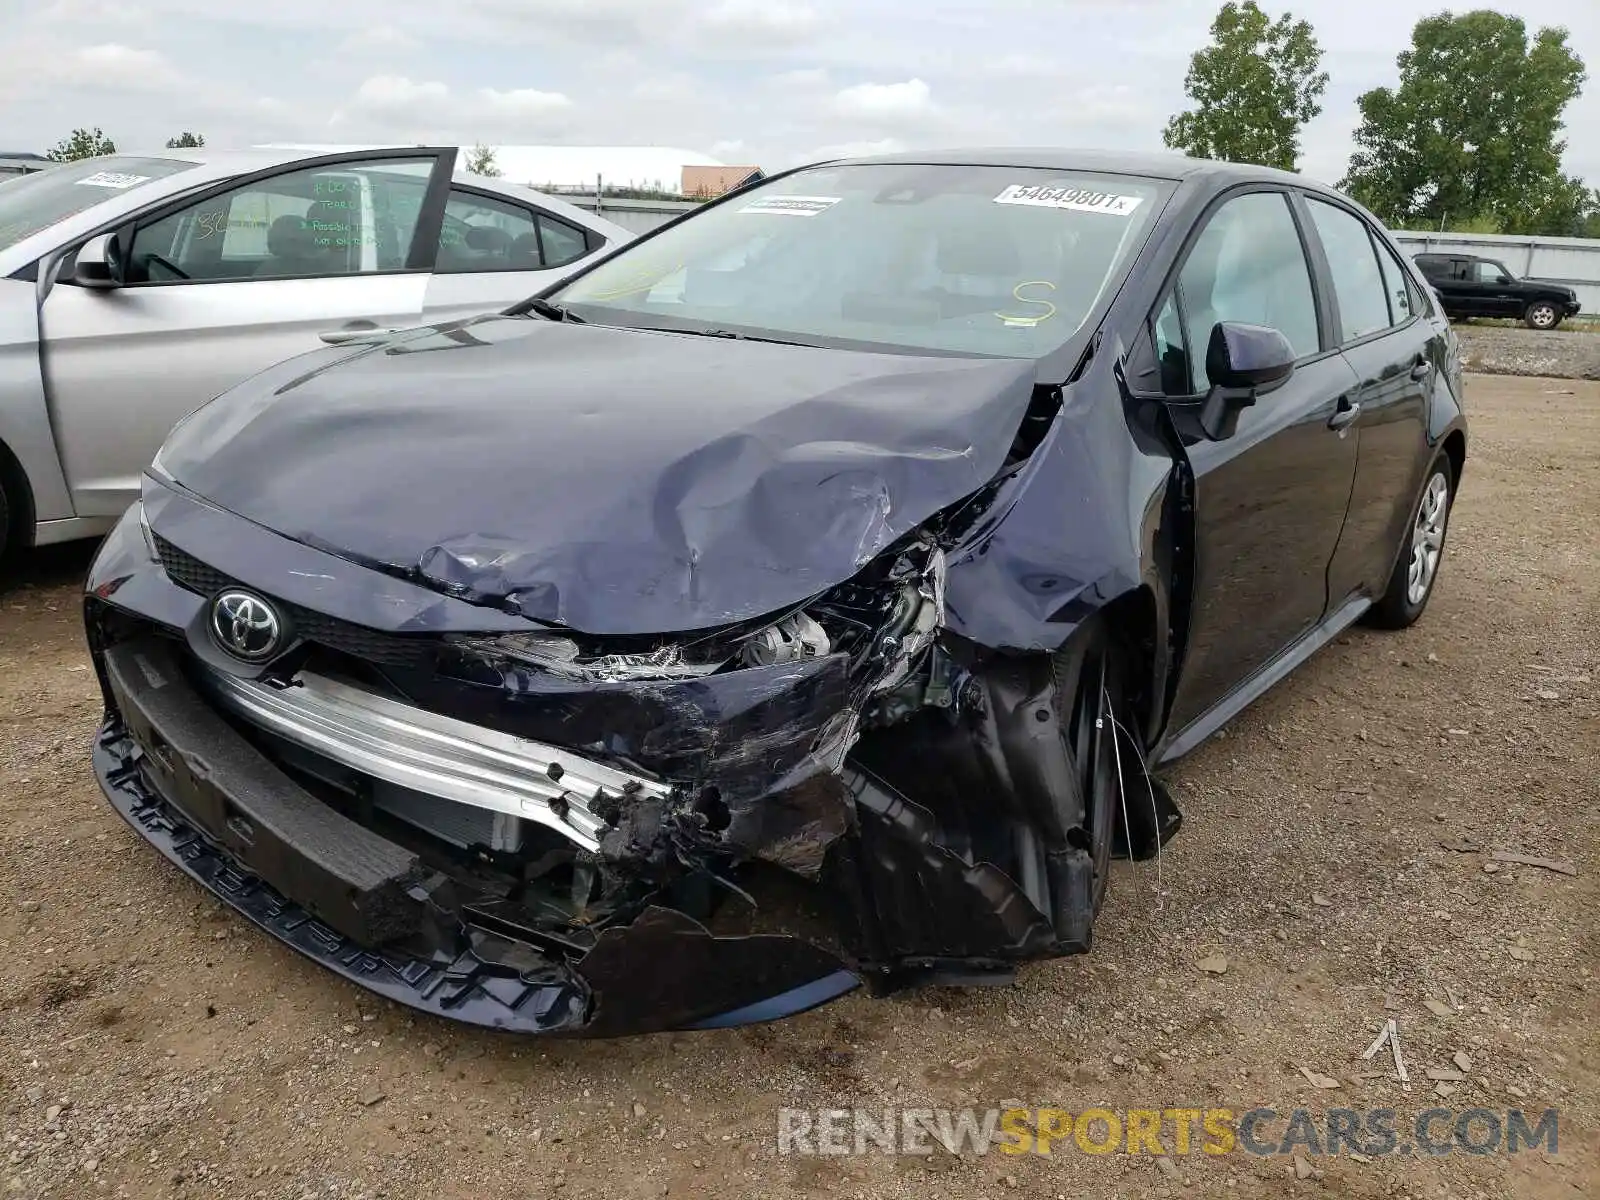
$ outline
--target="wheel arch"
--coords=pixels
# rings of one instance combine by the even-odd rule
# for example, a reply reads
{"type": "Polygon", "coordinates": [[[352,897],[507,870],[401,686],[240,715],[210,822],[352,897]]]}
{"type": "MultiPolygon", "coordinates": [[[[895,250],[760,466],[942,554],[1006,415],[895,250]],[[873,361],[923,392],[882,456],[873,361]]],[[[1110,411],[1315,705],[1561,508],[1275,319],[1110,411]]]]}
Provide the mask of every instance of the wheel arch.
{"type": "Polygon", "coordinates": [[[1458,489],[1464,469],[1466,454],[1466,441],[1465,432],[1459,427],[1451,430],[1442,440],[1442,450],[1450,462],[1452,469],[1452,485],[1458,489]]]}
{"type": "Polygon", "coordinates": [[[1100,609],[1098,615],[1114,644],[1124,670],[1125,700],[1131,707],[1147,744],[1151,742],[1165,706],[1166,664],[1165,648],[1168,641],[1161,627],[1160,612],[1154,590],[1149,584],[1142,584],[1116,597],[1100,609]]]}
{"type": "Polygon", "coordinates": [[[36,512],[32,488],[19,459],[4,440],[0,440],[0,487],[4,492],[10,512],[8,527],[0,530],[0,549],[24,548],[33,546],[36,529],[36,512]]]}

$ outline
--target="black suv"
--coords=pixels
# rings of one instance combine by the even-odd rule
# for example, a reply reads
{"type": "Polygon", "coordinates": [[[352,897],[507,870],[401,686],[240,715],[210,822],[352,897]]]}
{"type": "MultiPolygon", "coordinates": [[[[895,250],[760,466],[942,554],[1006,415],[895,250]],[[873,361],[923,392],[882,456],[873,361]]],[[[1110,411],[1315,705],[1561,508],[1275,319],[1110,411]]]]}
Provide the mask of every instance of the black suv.
{"type": "Polygon", "coordinates": [[[1499,261],[1469,255],[1426,253],[1414,256],[1416,262],[1439,296],[1449,319],[1472,317],[1520,318],[1531,328],[1543,330],[1555,329],[1565,318],[1576,315],[1582,309],[1573,289],[1562,284],[1517,278],[1499,261]]]}

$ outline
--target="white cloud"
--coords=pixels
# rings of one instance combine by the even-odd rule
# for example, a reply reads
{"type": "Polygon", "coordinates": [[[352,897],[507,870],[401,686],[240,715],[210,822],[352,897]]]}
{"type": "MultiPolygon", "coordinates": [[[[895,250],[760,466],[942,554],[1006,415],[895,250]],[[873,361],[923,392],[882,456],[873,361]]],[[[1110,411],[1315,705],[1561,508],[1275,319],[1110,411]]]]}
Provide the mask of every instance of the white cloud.
{"type": "Polygon", "coordinates": [[[378,25],[355,30],[345,36],[337,45],[336,52],[341,55],[380,57],[409,54],[423,45],[419,38],[391,25],[378,25]]]}
{"type": "Polygon", "coordinates": [[[899,153],[909,149],[905,143],[895,138],[885,138],[877,140],[849,142],[819,147],[810,157],[820,159],[850,158],[899,153]]]}
{"type": "Polygon", "coordinates": [[[931,89],[920,77],[903,82],[887,84],[866,83],[844,88],[834,97],[834,109],[840,116],[870,122],[900,122],[924,119],[934,112],[931,89]]]}
{"type": "Polygon", "coordinates": [[[513,119],[535,119],[561,112],[572,107],[572,99],[561,93],[525,88],[502,91],[491,88],[481,88],[476,94],[486,109],[498,117],[513,119]]]}
{"type": "Polygon", "coordinates": [[[168,90],[181,82],[178,72],[170,62],[158,52],[114,43],[85,46],[73,53],[72,62],[75,69],[70,75],[103,90],[152,91],[168,90]]]}
{"type": "Polygon", "coordinates": [[[436,113],[439,106],[450,98],[450,88],[440,81],[416,82],[404,76],[381,75],[368,78],[358,87],[353,100],[353,107],[380,115],[423,116],[436,113]]]}
{"type": "Polygon", "coordinates": [[[555,39],[605,45],[620,41],[647,42],[670,33],[680,27],[685,15],[693,11],[689,0],[459,0],[454,16],[465,17],[469,25],[479,20],[503,36],[521,42],[555,39]]]}
{"type": "Polygon", "coordinates": [[[395,136],[403,140],[471,143],[531,141],[560,129],[574,101],[563,93],[530,88],[496,89],[488,86],[458,93],[439,80],[416,81],[400,75],[379,75],[363,80],[348,103],[335,112],[329,123],[359,138],[368,130],[376,141],[395,136]]]}
{"type": "Polygon", "coordinates": [[[684,73],[647,76],[638,80],[629,91],[631,98],[646,104],[682,104],[694,102],[701,89],[694,76],[684,73]]]}
{"type": "Polygon", "coordinates": [[[833,82],[831,74],[826,68],[809,67],[789,70],[771,76],[765,82],[770,88],[782,91],[802,92],[823,90],[831,87],[833,82]]]}
{"type": "MultiPolygon", "coordinates": [[[[1181,107],[1187,57],[1203,44],[1220,0],[670,0],[457,0],[445,11],[433,0],[275,0],[269,4],[174,0],[0,0],[0,144],[45,149],[77,126],[100,126],[123,147],[158,146],[180,129],[198,130],[216,147],[271,141],[555,141],[709,148],[737,143],[717,156],[774,169],[823,154],[985,143],[1159,148],[1161,127],[1181,107]]],[[[1441,0],[1298,0],[1292,10],[1314,25],[1333,79],[1320,117],[1302,138],[1306,170],[1336,180],[1348,159],[1359,93],[1396,79],[1395,59],[1416,20],[1440,8],[1441,0]]],[[[1494,8],[1540,25],[1564,24],[1580,54],[1600,45],[1600,6],[1592,0],[1496,0],[1494,8]]],[[[1569,109],[1567,168],[1600,184],[1600,82],[1569,109]]]]}
{"type": "Polygon", "coordinates": [[[69,23],[102,28],[112,25],[137,25],[146,23],[146,18],[137,5],[125,3],[120,0],[54,0],[39,13],[40,23],[49,25],[69,23]]]}
{"type": "Polygon", "coordinates": [[[722,0],[700,16],[700,23],[709,33],[749,42],[767,42],[780,44],[804,41],[818,31],[820,25],[819,14],[811,7],[782,0],[722,0]]]}

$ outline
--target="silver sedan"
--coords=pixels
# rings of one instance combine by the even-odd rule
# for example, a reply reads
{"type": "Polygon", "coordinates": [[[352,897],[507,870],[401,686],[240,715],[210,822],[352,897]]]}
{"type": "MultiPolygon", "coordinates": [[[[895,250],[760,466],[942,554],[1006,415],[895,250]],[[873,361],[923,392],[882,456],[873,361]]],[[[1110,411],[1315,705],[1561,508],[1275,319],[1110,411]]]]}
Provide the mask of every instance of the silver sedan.
{"type": "Polygon", "coordinates": [[[362,340],[374,331],[441,322],[501,308],[526,297],[631,237],[626,230],[571,205],[514,184],[455,171],[456,147],[416,147],[308,155],[304,150],[182,151],[85,159],[0,183],[0,549],[101,535],[138,495],[138,477],[177,420],[224,390],[270,365],[323,344],[362,340]]]}

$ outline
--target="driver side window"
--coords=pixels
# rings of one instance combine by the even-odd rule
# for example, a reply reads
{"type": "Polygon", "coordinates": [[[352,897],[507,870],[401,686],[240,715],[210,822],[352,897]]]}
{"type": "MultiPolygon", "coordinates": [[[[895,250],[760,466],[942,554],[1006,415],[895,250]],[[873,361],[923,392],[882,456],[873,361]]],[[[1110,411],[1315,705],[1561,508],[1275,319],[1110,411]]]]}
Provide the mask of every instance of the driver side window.
{"type": "Polygon", "coordinates": [[[1204,362],[1213,327],[1220,322],[1235,322],[1275,328],[1289,340],[1298,360],[1320,352],[1320,338],[1311,272],[1286,193],[1260,192],[1235,197],[1217,209],[1192,247],[1180,275],[1180,296],[1192,345],[1190,357],[1197,392],[1212,386],[1204,362]]]}
{"type": "Polygon", "coordinates": [[[432,158],[337,163],[277,174],[207,198],[136,229],[125,257],[129,283],[162,283],[351,275],[404,269],[433,163],[432,158]]]}
{"type": "Polygon", "coordinates": [[[1163,393],[1173,396],[1205,393],[1211,386],[1205,359],[1213,328],[1222,321],[1274,327],[1288,339],[1299,360],[1320,352],[1321,344],[1311,272],[1287,196],[1277,191],[1241,195],[1218,207],[1190,249],[1174,291],[1157,314],[1152,328],[1163,393]]]}

